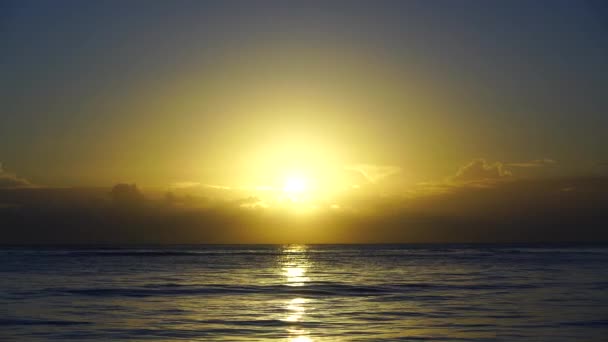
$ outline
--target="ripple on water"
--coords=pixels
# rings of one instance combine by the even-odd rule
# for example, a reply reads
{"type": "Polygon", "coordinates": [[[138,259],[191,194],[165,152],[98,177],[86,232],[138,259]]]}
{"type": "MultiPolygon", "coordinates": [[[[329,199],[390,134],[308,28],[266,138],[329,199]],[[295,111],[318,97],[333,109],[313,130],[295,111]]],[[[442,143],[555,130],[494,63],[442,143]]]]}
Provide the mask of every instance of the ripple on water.
{"type": "Polygon", "coordinates": [[[536,248],[451,246],[290,246],[176,246],[165,248],[51,249],[47,250],[14,249],[0,251],[3,258],[0,298],[2,335],[8,340],[89,340],[108,341],[148,339],[163,340],[249,340],[324,341],[347,340],[370,341],[490,341],[499,340],[602,341],[608,332],[608,294],[608,248],[558,248],[542,246],[536,248]]]}

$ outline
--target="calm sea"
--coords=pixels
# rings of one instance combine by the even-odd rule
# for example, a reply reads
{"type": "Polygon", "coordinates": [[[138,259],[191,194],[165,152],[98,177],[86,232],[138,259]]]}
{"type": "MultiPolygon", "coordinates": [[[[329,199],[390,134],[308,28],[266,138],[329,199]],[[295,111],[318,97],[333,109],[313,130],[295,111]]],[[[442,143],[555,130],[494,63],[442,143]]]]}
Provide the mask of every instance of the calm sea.
{"type": "Polygon", "coordinates": [[[315,245],[241,246],[188,246],[120,248],[0,248],[0,341],[121,341],[176,341],[246,340],[328,341],[608,341],[608,248],[594,247],[410,245],[315,245]]]}

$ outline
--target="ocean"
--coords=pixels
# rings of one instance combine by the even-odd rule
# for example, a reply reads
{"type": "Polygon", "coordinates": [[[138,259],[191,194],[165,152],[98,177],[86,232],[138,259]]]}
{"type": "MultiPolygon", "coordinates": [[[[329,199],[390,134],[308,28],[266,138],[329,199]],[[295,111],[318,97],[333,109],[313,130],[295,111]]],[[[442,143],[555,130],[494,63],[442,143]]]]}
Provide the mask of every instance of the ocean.
{"type": "Polygon", "coordinates": [[[270,340],[302,342],[317,341],[608,341],[608,247],[500,245],[199,245],[195,246],[63,247],[4,247],[0,249],[0,341],[245,341],[270,340]]]}

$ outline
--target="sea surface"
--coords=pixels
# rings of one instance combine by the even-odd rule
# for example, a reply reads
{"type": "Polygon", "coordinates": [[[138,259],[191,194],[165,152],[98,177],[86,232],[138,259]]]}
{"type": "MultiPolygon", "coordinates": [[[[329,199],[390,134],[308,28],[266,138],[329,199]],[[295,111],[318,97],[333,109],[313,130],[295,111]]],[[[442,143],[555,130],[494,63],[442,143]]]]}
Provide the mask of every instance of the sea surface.
{"type": "Polygon", "coordinates": [[[608,247],[482,245],[258,245],[218,246],[201,245],[160,247],[107,247],[0,248],[0,341],[215,341],[250,341],[263,340],[300,341],[608,341],[608,247]]]}

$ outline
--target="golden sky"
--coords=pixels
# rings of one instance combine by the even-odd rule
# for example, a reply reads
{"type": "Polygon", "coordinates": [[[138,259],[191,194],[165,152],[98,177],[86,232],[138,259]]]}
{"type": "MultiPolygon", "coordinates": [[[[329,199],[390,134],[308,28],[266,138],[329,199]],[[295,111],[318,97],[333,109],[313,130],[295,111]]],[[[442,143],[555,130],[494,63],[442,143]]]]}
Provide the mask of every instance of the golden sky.
{"type": "MultiPolygon", "coordinates": [[[[606,28],[596,10],[580,3],[558,3],[548,9],[535,3],[509,3],[499,7],[483,3],[434,3],[414,2],[357,2],[346,5],[310,2],[291,6],[277,2],[210,3],[202,2],[131,4],[101,3],[64,6],[36,3],[8,6],[1,16],[0,36],[7,51],[0,64],[0,104],[0,188],[108,188],[117,183],[136,183],[142,191],[157,199],[166,192],[249,209],[287,209],[302,213],[316,211],[390,214],[392,208],[442,208],[427,201],[435,196],[509,187],[526,182],[534,182],[544,195],[577,187],[564,180],[599,179],[606,176],[606,135],[608,103],[603,93],[608,79],[606,28]]],[[[453,212],[468,211],[455,203],[453,212]]],[[[209,207],[201,202],[187,206],[209,207]]]]}

